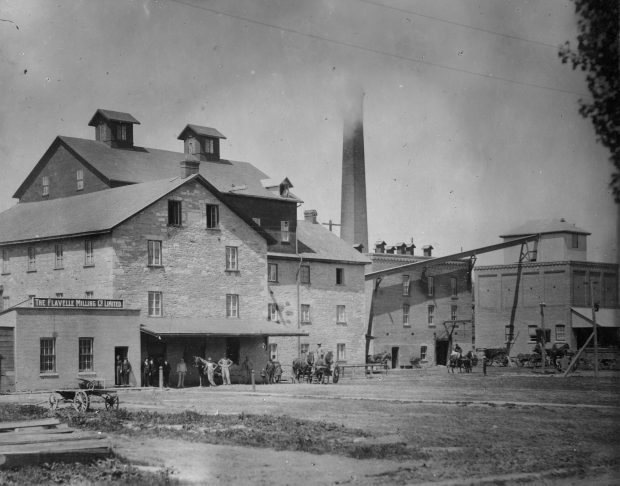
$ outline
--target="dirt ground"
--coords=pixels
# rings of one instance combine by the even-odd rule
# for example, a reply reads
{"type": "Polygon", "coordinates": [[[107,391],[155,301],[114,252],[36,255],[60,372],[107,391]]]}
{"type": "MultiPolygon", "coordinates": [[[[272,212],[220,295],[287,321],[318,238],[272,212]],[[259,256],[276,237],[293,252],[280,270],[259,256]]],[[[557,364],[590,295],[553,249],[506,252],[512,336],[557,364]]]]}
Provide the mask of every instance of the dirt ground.
{"type": "MultiPolygon", "coordinates": [[[[392,484],[618,484],[620,480],[620,376],[610,373],[595,380],[592,376],[580,375],[564,378],[505,368],[491,368],[487,377],[478,368],[471,374],[451,374],[439,367],[426,370],[403,370],[383,375],[345,377],[336,385],[281,384],[256,386],[255,390],[249,385],[210,388],[123,390],[119,392],[121,407],[131,410],[147,410],[165,413],[186,410],[215,415],[265,414],[331,422],[372,434],[371,438],[359,437],[360,443],[404,443],[416,453],[408,460],[354,459],[338,455],[316,454],[267,448],[220,445],[180,440],[121,435],[112,436],[114,450],[119,456],[144,467],[169,468],[175,477],[187,484],[256,484],[285,485],[298,483],[383,485],[392,484]]],[[[43,403],[47,394],[0,396],[0,402],[43,403]]],[[[101,404],[93,403],[94,413],[101,404]]]]}

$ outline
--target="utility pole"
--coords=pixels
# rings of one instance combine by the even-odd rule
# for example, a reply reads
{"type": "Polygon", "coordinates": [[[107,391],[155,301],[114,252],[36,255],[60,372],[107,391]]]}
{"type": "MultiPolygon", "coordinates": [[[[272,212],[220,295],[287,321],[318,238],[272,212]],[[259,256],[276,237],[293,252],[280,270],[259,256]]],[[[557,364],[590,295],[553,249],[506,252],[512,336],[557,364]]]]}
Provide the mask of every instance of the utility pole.
{"type": "Polygon", "coordinates": [[[538,305],[540,305],[541,321],[541,337],[540,344],[541,348],[542,370],[543,375],[546,370],[546,340],[545,331],[544,312],[544,308],[546,305],[543,301],[538,305]]]}
{"type": "Polygon", "coordinates": [[[599,365],[598,358],[598,350],[597,327],[596,317],[597,305],[594,299],[593,287],[594,281],[590,280],[589,284],[592,316],[594,343],[594,364],[595,378],[598,378],[598,369],[599,365]]]}

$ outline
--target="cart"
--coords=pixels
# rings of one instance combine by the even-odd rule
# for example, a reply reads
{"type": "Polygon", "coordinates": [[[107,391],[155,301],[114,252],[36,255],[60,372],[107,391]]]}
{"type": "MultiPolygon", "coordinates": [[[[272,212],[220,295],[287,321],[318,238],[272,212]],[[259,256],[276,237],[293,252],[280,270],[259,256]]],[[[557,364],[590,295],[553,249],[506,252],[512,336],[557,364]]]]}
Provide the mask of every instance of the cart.
{"type": "Polygon", "coordinates": [[[103,400],[105,405],[106,410],[118,409],[119,405],[119,397],[115,390],[106,388],[98,379],[90,380],[79,378],[79,389],[54,390],[49,397],[50,410],[56,410],[61,402],[66,403],[71,403],[75,410],[82,412],[88,411],[93,397],[97,397],[103,400]]]}

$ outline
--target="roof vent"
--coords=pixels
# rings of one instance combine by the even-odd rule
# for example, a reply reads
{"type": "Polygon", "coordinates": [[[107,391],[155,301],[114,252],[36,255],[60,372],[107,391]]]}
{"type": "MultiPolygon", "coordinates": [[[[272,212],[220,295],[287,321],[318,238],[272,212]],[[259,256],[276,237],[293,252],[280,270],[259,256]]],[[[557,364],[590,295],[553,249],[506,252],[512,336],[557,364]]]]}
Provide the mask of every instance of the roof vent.
{"type": "Polygon", "coordinates": [[[133,148],[133,125],[141,123],[128,113],[98,109],[91,119],[88,125],[95,127],[96,133],[96,140],[105,143],[111,147],[116,148],[133,148]]]}
{"type": "Polygon", "coordinates": [[[424,246],[423,247],[423,255],[429,257],[433,256],[432,255],[432,250],[434,249],[432,245],[426,245],[424,246]]]}
{"type": "Polygon", "coordinates": [[[187,157],[203,161],[207,161],[220,160],[220,139],[226,139],[226,137],[217,130],[213,128],[200,126],[191,124],[188,124],[183,130],[177,138],[184,141],[184,151],[187,157]]]}
{"type": "Polygon", "coordinates": [[[317,218],[318,214],[316,210],[312,209],[313,210],[305,210],[304,213],[304,220],[311,223],[316,224],[318,223],[317,218]]]}

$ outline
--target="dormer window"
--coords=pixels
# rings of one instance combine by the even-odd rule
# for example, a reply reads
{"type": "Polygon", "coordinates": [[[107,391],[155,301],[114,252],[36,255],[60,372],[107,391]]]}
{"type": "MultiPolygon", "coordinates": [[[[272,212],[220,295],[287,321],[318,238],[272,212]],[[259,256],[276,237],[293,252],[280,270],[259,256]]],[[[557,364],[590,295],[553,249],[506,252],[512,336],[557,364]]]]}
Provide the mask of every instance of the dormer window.
{"type": "Polygon", "coordinates": [[[133,125],[141,123],[128,113],[98,109],[89,122],[89,126],[95,127],[96,131],[96,140],[106,143],[111,147],[116,147],[129,148],[133,146],[133,125]]]}
{"type": "Polygon", "coordinates": [[[219,160],[220,156],[219,143],[220,139],[227,138],[214,128],[188,124],[177,138],[184,141],[184,153],[195,156],[202,161],[215,160],[219,160]]]}
{"type": "Polygon", "coordinates": [[[204,152],[207,154],[214,154],[214,140],[207,137],[204,141],[204,152]]]}
{"type": "Polygon", "coordinates": [[[118,125],[117,126],[117,140],[125,142],[126,140],[127,142],[127,132],[128,132],[126,124],[120,124],[118,125]]]}

